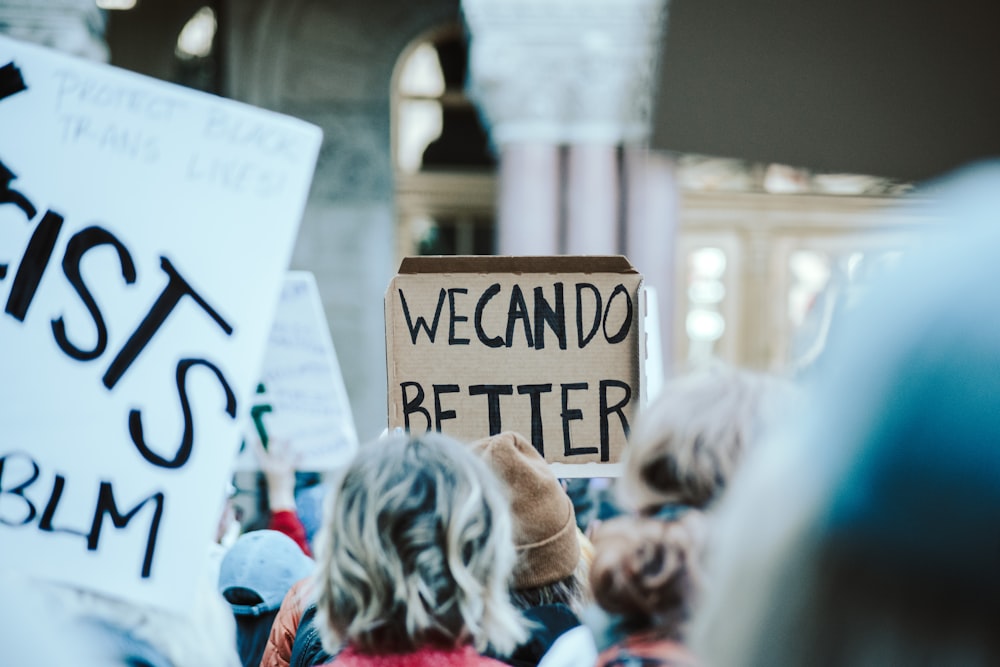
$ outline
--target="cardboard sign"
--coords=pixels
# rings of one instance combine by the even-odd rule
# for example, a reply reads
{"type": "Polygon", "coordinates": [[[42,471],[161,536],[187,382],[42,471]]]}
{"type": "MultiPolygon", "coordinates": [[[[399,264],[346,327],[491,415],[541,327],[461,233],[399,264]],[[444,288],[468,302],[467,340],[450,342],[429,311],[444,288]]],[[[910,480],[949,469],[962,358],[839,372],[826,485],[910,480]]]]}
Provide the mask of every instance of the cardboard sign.
{"type": "MultiPolygon", "coordinates": [[[[287,273],[268,341],[256,394],[250,409],[248,431],[253,432],[266,444],[271,437],[287,440],[296,457],[296,469],[306,471],[328,471],[342,466],[350,461],[358,447],[358,439],[349,402],[316,282],[312,272],[296,271],[287,273]]],[[[237,464],[240,469],[256,469],[258,465],[250,447],[244,447],[237,464]]]]}
{"type": "Polygon", "coordinates": [[[561,476],[606,475],[619,460],[642,395],[639,342],[642,323],[639,294],[642,278],[624,257],[416,257],[404,259],[386,294],[389,427],[414,431],[439,430],[466,442],[511,429],[527,436],[548,461],[558,465],[561,476]]]}
{"type": "Polygon", "coordinates": [[[243,427],[238,417],[251,398],[278,295],[300,221],[321,139],[320,130],[304,122],[6,39],[0,39],[0,462],[0,566],[175,610],[188,608],[205,565],[243,427]]]}

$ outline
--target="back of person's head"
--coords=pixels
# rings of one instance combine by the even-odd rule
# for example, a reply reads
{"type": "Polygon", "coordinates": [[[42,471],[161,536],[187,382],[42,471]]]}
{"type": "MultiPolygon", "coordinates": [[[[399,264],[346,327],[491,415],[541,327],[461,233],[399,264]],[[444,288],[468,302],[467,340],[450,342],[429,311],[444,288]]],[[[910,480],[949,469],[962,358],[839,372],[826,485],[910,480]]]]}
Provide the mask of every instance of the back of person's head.
{"type": "Polygon", "coordinates": [[[314,563],[289,536],[275,530],[257,530],[241,535],[223,557],[219,573],[219,590],[231,606],[237,625],[237,648],[244,667],[259,665],[275,617],[288,590],[298,581],[311,575],[314,563]]]}
{"type": "Polygon", "coordinates": [[[949,203],[947,237],[936,231],[901,262],[897,274],[871,291],[833,341],[815,381],[814,412],[792,432],[761,450],[723,502],[709,572],[713,584],[695,624],[696,647],[711,665],[947,665],[980,666],[1000,664],[1000,537],[1000,293],[991,287],[1000,283],[1000,166],[966,180],[960,198],[941,193],[949,203]]]}
{"type": "Polygon", "coordinates": [[[690,510],[676,520],[664,520],[654,517],[621,516],[602,523],[593,534],[595,557],[590,570],[590,581],[594,599],[601,608],[618,618],[622,630],[626,633],[647,633],[674,640],[682,640],[702,584],[701,561],[705,529],[701,512],[690,510]]]}
{"type": "Polygon", "coordinates": [[[544,459],[527,439],[515,432],[504,432],[472,443],[472,448],[507,487],[511,501],[517,562],[511,586],[512,600],[522,609],[548,604],[565,604],[577,612],[589,599],[586,562],[582,557],[579,534],[573,503],[544,459]]]}
{"type": "Polygon", "coordinates": [[[523,623],[508,599],[507,584],[515,563],[508,502],[497,479],[467,448],[444,435],[430,433],[419,435],[396,435],[364,445],[331,490],[324,527],[318,538],[317,619],[328,651],[333,652],[339,643],[345,642],[366,653],[399,653],[430,646],[449,648],[471,643],[481,650],[489,643],[507,652],[526,636],[523,623]]]}
{"type": "Polygon", "coordinates": [[[738,468],[746,451],[783,409],[793,394],[791,384],[772,376],[735,368],[718,361],[705,367],[669,380],[652,404],[643,409],[631,434],[625,456],[625,470],[619,492],[625,505],[650,514],[665,505],[682,505],[706,509],[719,498],[738,468]]]}

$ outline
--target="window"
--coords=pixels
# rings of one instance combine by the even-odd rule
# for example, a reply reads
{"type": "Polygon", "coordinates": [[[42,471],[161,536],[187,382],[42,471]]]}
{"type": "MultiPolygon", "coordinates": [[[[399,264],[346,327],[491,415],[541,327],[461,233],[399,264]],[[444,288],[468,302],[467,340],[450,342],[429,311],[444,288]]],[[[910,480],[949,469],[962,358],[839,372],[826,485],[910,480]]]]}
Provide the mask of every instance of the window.
{"type": "Polygon", "coordinates": [[[393,82],[393,148],[399,224],[399,254],[494,254],[494,214],[496,161],[477,111],[464,92],[467,69],[467,44],[459,27],[455,25],[437,30],[412,44],[399,60],[393,82]]]}

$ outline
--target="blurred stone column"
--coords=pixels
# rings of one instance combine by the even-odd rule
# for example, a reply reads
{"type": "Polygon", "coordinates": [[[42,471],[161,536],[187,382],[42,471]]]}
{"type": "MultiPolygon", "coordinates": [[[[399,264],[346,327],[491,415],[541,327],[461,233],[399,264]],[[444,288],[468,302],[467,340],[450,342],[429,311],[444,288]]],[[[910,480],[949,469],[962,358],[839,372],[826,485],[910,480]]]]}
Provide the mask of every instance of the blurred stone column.
{"type": "Polygon", "coordinates": [[[498,249],[501,254],[603,254],[623,252],[621,173],[618,146],[645,142],[649,132],[652,72],[662,31],[665,0],[462,0],[462,8],[470,34],[469,92],[486,120],[501,160],[498,205],[498,249]]]}
{"type": "Polygon", "coordinates": [[[498,209],[499,254],[626,254],[657,290],[665,359],[671,359],[677,198],[672,162],[665,155],[653,156],[644,150],[649,138],[655,67],[666,18],[666,0],[462,0],[462,8],[470,34],[469,94],[482,112],[501,158],[498,209]]]}
{"type": "Polygon", "coordinates": [[[656,288],[658,320],[652,324],[658,325],[663,359],[663,373],[668,376],[672,370],[675,345],[674,315],[678,281],[686,278],[677,272],[676,243],[680,213],[680,195],[676,175],[676,165],[672,157],[664,153],[640,148],[627,148],[624,152],[624,167],[627,175],[626,222],[626,243],[625,252],[635,267],[643,274],[646,284],[656,288]]]}
{"type": "Polygon", "coordinates": [[[564,54],[563,40],[552,29],[552,10],[559,4],[548,0],[463,0],[462,7],[470,35],[468,92],[479,108],[500,159],[497,204],[497,247],[500,255],[560,254],[561,178],[560,131],[564,90],[554,73],[568,63],[560,61],[564,54]]]}
{"type": "Polygon", "coordinates": [[[80,57],[101,62],[109,61],[109,51],[104,37],[105,23],[104,13],[97,6],[94,0],[4,0],[0,5],[0,33],[18,40],[34,43],[80,57]]]}
{"type": "Polygon", "coordinates": [[[566,218],[567,224],[565,253],[573,255],[598,254],[611,254],[622,251],[619,247],[619,214],[620,210],[619,169],[616,146],[610,143],[595,142],[570,145],[567,152],[566,173],[566,218]]]}
{"type": "Polygon", "coordinates": [[[500,255],[554,255],[560,252],[559,212],[560,206],[559,190],[560,166],[558,147],[550,142],[513,141],[501,146],[500,151],[498,194],[497,248],[500,255]]]}

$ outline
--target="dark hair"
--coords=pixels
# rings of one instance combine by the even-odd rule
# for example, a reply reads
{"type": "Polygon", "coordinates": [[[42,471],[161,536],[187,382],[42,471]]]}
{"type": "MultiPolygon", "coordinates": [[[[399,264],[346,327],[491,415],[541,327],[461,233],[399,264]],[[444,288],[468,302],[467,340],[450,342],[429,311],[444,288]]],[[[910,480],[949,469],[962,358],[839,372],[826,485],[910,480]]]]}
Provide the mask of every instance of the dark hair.
{"type": "Polygon", "coordinates": [[[700,583],[701,532],[694,525],[701,520],[699,512],[692,510],[685,513],[683,520],[667,521],[650,517],[619,517],[603,523],[594,534],[595,557],[590,569],[590,582],[595,600],[605,611],[619,616],[626,632],[640,632],[652,630],[665,637],[676,640],[683,639],[684,627],[690,619],[700,583]]]}
{"type": "Polygon", "coordinates": [[[270,633],[273,623],[278,612],[277,609],[257,616],[245,615],[236,615],[237,641],[237,649],[243,667],[259,667],[270,633]]]}
{"type": "MultiPolygon", "coordinates": [[[[235,614],[237,634],[237,648],[243,667],[259,667],[273,623],[279,610],[275,609],[259,615],[235,614]]],[[[260,604],[264,600],[254,591],[244,587],[233,587],[225,591],[223,596],[230,604],[250,606],[260,604]]]]}
{"type": "Polygon", "coordinates": [[[589,601],[589,592],[587,582],[588,573],[585,561],[581,560],[575,572],[569,576],[551,583],[529,588],[511,589],[510,593],[512,602],[517,609],[524,610],[546,605],[560,604],[565,605],[578,614],[582,613],[584,607],[589,601]]]}

